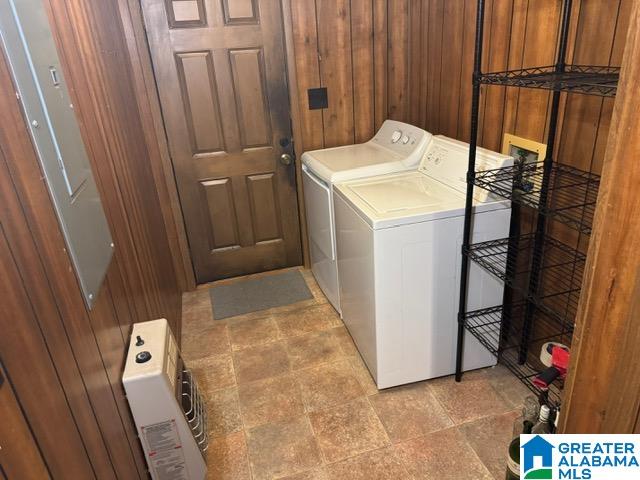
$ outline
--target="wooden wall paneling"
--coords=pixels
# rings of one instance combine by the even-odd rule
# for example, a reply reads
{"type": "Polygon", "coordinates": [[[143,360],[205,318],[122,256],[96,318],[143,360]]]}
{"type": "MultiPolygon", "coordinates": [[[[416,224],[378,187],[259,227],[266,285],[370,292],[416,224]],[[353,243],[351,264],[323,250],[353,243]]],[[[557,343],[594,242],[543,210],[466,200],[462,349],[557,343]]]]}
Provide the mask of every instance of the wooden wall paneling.
{"type": "Polygon", "coordinates": [[[166,316],[179,336],[180,293],[171,260],[165,227],[159,205],[160,201],[151,168],[133,85],[133,80],[117,4],[109,2],[87,2],[80,0],[50,0],[52,18],[59,36],[63,62],[82,123],[85,142],[88,146],[102,199],[105,204],[116,246],[116,252],[126,285],[134,304],[138,321],[166,316]],[[118,52],[118,55],[106,55],[102,52],[118,52]]]}
{"type": "Polygon", "coordinates": [[[431,24],[429,21],[432,2],[421,2],[420,17],[421,28],[419,37],[411,36],[411,44],[419,40],[420,44],[420,58],[419,67],[420,77],[416,80],[411,80],[419,82],[410,85],[411,91],[411,101],[418,104],[420,110],[416,126],[425,127],[427,123],[428,89],[428,83],[426,80],[429,74],[429,33],[431,24]],[[420,95],[417,99],[413,96],[416,94],[420,95]]]}
{"type": "MultiPolygon", "coordinates": [[[[595,146],[604,100],[598,97],[583,95],[569,95],[565,106],[563,127],[561,134],[561,145],[558,152],[558,159],[583,170],[590,171],[593,163],[595,146]]],[[[612,2],[611,9],[616,14],[604,15],[600,14],[602,3],[595,1],[582,1],[580,11],[572,63],[588,65],[608,65],[610,62],[618,15],[619,2],[612,2]],[[599,48],[593,48],[594,44],[599,48]]]]}
{"type": "Polygon", "coordinates": [[[361,143],[369,140],[375,132],[374,103],[374,82],[375,78],[374,71],[374,19],[373,0],[351,1],[351,51],[353,78],[354,139],[356,143],[361,143]]]}
{"type": "Polygon", "coordinates": [[[462,35],[462,45],[460,83],[460,93],[458,101],[458,126],[455,138],[468,142],[470,138],[470,130],[472,87],[473,61],[475,49],[475,27],[477,12],[477,2],[465,2],[464,19],[462,35]]]}
{"type": "Polygon", "coordinates": [[[351,23],[350,4],[349,0],[316,0],[318,24],[318,41],[320,61],[320,70],[322,85],[328,89],[328,108],[322,110],[324,131],[324,147],[330,147],[354,143],[354,131],[353,72],[351,52],[351,23]]]}
{"type": "MultiPolygon", "coordinates": [[[[561,10],[561,2],[538,2],[534,0],[530,0],[528,5],[527,20],[525,36],[522,68],[545,65],[551,65],[555,64],[555,58],[561,10]]],[[[526,89],[522,89],[519,95],[514,134],[537,141],[544,141],[548,114],[548,108],[551,96],[549,92],[526,89]]]]}
{"type": "MultiPolygon", "coordinates": [[[[42,335],[8,242],[6,235],[7,224],[3,222],[0,226],[0,286],[3,290],[3,303],[2,334],[0,338],[0,347],[3,353],[3,361],[10,375],[15,381],[15,390],[28,418],[50,472],[56,478],[95,478],[96,476],[74,419],[71,414],[68,401],[47,351],[47,345],[42,335]]],[[[111,465],[107,464],[100,473],[106,478],[115,478],[111,465]]]]}
{"type": "MultiPolygon", "coordinates": [[[[510,50],[509,45],[511,34],[511,20],[513,13],[513,2],[505,0],[492,0],[491,15],[487,23],[490,33],[490,41],[488,45],[488,56],[484,67],[485,71],[495,72],[507,70],[510,50]]],[[[502,145],[505,100],[507,91],[504,87],[494,86],[484,86],[482,92],[484,100],[483,105],[483,123],[491,127],[483,128],[480,143],[486,148],[496,151],[501,151],[502,145]]]]}
{"type": "Polygon", "coordinates": [[[410,30],[408,34],[408,78],[405,95],[407,98],[407,110],[406,121],[417,126],[421,123],[422,110],[421,107],[421,86],[423,57],[424,53],[423,32],[423,15],[422,11],[424,2],[421,0],[410,0],[408,10],[408,17],[410,30]],[[413,102],[408,100],[413,98],[413,102]]]}
{"type": "Polygon", "coordinates": [[[427,85],[426,117],[426,121],[423,127],[430,132],[435,134],[440,132],[440,111],[439,113],[441,87],[440,75],[442,64],[443,47],[444,0],[431,0],[429,9],[427,50],[428,76],[425,80],[427,85]]]}
{"type": "MultiPolygon", "coordinates": [[[[509,70],[522,68],[523,63],[525,35],[526,29],[529,0],[515,0],[513,3],[512,15],[510,21],[511,24],[510,29],[511,33],[509,43],[508,66],[509,70]]],[[[515,128],[518,109],[518,102],[521,89],[513,87],[507,87],[505,93],[505,101],[502,133],[515,133],[515,128]]]]}
{"type": "Polygon", "coordinates": [[[175,270],[180,288],[184,291],[195,289],[196,284],[176,184],[165,134],[163,120],[144,28],[140,0],[118,0],[134,81],[135,91],[143,125],[147,147],[149,151],[150,162],[159,196],[168,200],[160,202],[175,270]]]}
{"type": "MultiPolygon", "coordinates": [[[[30,278],[29,287],[35,288],[46,279],[56,279],[49,282],[54,302],[41,312],[45,316],[51,315],[51,311],[59,311],[64,323],[65,332],[76,360],[66,359],[64,364],[57,364],[57,368],[67,368],[66,362],[77,363],[84,387],[87,392],[99,429],[102,433],[105,447],[117,476],[124,478],[138,478],[132,452],[127,443],[122,420],[116,407],[113,395],[103,362],[102,355],[96,339],[96,332],[91,322],[70,260],[67,254],[56,216],[40,172],[39,164],[31,147],[29,137],[17,103],[2,105],[12,114],[14,121],[13,129],[3,140],[10,147],[19,143],[22,149],[19,155],[11,155],[7,158],[10,175],[16,186],[28,225],[44,267],[44,278],[30,278]]],[[[119,329],[109,329],[107,333],[122,341],[119,329]]],[[[97,461],[100,465],[99,451],[97,461]]]]}
{"type": "MultiPolygon", "coordinates": [[[[146,478],[146,465],[137,433],[129,408],[121,379],[128,347],[128,336],[122,336],[121,327],[112,292],[109,276],[103,285],[93,308],[90,312],[91,323],[95,334],[103,365],[109,380],[111,391],[121,420],[128,445],[123,442],[120,447],[124,451],[120,455],[125,455],[124,450],[128,449],[133,453],[133,457],[140,478],[146,478]],[[120,336],[113,332],[120,332],[120,336]]],[[[117,423],[117,417],[112,420],[117,423]]]]}
{"type": "Polygon", "coordinates": [[[387,82],[388,60],[388,0],[372,0],[373,4],[373,31],[374,55],[373,59],[374,65],[374,116],[375,130],[379,129],[383,122],[387,119],[388,113],[388,93],[387,82]]]}
{"type": "Polygon", "coordinates": [[[636,213],[640,207],[640,198],[637,194],[637,186],[640,181],[640,164],[630,160],[640,156],[640,120],[637,113],[640,108],[640,98],[637,94],[637,86],[640,80],[640,4],[635,1],[631,13],[627,41],[608,143],[598,205],[572,348],[572,355],[561,418],[561,431],[568,433],[631,433],[637,430],[637,420],[640,407],[640,357],[637,353],[640,331],[638,320],[640,316],[640,250],[637,245],[640,234],[640,219],[636,213]]]}
{"type": "MultiPolygon", "coordinates": [[[[16,98],[12,93],[14,89],[4,57],[0,63],[0,84],[4,93],[0,98],[0,110],[3,114],[0,132],[1,157],[0,172],[0,217],[8,244],[12,246],[12,255],[25,284],[29,286],[29,299],[37,327],[45,339],[54,363],[58,366],[57,372],[43,368],[42,380],[46,386],[50,375],[57,376],[66,393],[66,398],[96,472],[106,478],[114,478],[113,466],[106,450],[104,439],[99,429],[94,410],[70,343],[67,330],[57,306],[54,293],[46,280],[46,272],[37,248],[24,215],[27,207],[35,208],[39,205],[45,205],[53,213],[48,194],[41,180],[41,172],[16,98]],[[30,175],[36,181],[19,198],[13,187],[26,175],[30,175]],[[16,166],[21,166],[24,171],[16,171],[16,166]]],[[[23,346],[23,341],[15,340],[2,347],[3,357],[8,369],[15,375],[16,387],[20,391],[22,387],[29,391],[34,390],[30,380],[31,374],[17,375],[17,368],[28,367],[23,358],[30,357],[24,345],[24,351],[16,352],[12,349],[17,345],[23,346]]],[[[65,255],[63,239],[56,221],[43,231],[59,246],[50,253],[57,256],[65,255]]],[[[28,320],[22,323],[7,315],[1,319],[13,326],[24,326],[25,331],[18,331],[20,335],[27,335],[28,320]]],[[[42,394],[33,400],[35,412],[29,407],[29,415],[39,419],[42,411],[40,402],[42,394]]],[[[11,337],[5,324],[1,338],[8,341],[11,337]]],[[[34,346],[33,355],[47,351],[42,342],[38,350],[34,346]]],[[[40,420],[45,430],[49,428],[44,418],[40,420]]],[[[31,332],[28,338],[36,340],[39,336],[31,332]]],[[[63,267],[68,276],[70,269],[70,263],[63,267]]],[[[34,379],[37,374],[36,363],[32,367],[34,379]]],[[[56,393],[52,390],[50,398],[54,401],[56,393]]],[[[65,417],[66,412],[60,411],[61,418],[65,417]]],[[[69,445],[75,445],[70,438],[69,445]]],[[[35,432],[39,438],[41,432],[35,432]]]]}
{"type": "Polygon", "coordinates": [[[0,359],[0,416],[3,420],[0,424],[0,438],[11,440],[3,443],[0,452],[0,476],[5,479],[40,480],[51,479],[50,474],[22,409],[18,402],[9,376],[0,359]]]}
{"type": "Polygon", "coordinates": [[[306,215],[301,164],[301,157],[303,153],[302,122],[303,115],[301,98],[303,97],[303,93],[298,91],[298,86],[296,62],[291,0],[282,0],[283,20],[284,27],[285,49],[287,69],[287,77],[289,88],[291,119],[294,148],[297,159],[295,163],[299,217],[303,259],[303,263],[306,268],[311,268],[310,259],[308,237],[306,226],[306,215]]]}
{"type": "MultiPolygon", "coordinates": [[[[631,12],[633,4],[633,0],[621,0],[618,12],[613,43],[610,60],[610,65],[621,65],[631,16],[631,12]]],[[[604,160],[611,119],[615,101],[615,99],[608,98],[604,100],[602,108],[592,164],[592,168],[597,172],[601,172],[604,160]]]]}
{"type": "Polygon", "coordinates": [[[410,0],[389,0],[388,9],[388,69],[387,73],[388,117],[392,119],[403,121],[408,120],[409,103],[408,98],[410,46],[410,24],[408,16],[409,12],[410,0]]]}
{"type": "Polygon", "coordinates": [[[467,2],[447,1],[444,5],[444,17],[442,41],[443,53],[441,57],[440,78],[440,84],[446,84],[446,88],[442,89],[439,100],[439,132],[450,137],[455,137],[458,130],[459,98],[460,98],[463,44],[464,7],[467,2]]]}
{"type": "Polygon", "coordinates": [[[296,61],[295,70],[296,68],[297,88],[300,96],[301,114],[301,135],[303,143],[303,151],[324,148],[323,125],[323,116],[321,110],[309,110],[307,90],[311,88],[317,88],[321,86],[320,74],[318,37],[315,0],[291,0],[291,11],[293,38],[293,43],[296,61]]]}

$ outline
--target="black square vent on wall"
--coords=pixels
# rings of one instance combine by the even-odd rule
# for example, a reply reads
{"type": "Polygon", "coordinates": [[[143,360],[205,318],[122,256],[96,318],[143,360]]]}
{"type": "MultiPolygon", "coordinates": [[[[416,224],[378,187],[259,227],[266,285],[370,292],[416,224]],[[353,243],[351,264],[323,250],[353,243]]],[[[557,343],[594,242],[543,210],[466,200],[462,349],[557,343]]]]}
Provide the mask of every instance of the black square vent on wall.
{"type": "Polygon", "coordinates": [[[308,102],[310,111],[311,110],[328,108],[328,96],[326,86],[321,88],[316,88],[308,89],[308,102]]]}

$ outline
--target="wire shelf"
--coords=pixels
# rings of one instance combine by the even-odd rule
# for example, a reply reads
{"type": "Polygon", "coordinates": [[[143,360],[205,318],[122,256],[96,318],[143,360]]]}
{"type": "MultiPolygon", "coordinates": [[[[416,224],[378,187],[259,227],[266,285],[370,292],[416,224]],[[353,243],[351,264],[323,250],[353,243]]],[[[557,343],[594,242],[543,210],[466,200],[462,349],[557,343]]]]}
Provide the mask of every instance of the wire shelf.
{"type": "Polygon", "coordinates": [[[612,97],[616,94],[620,71],[620,67],[601,66],[567,65],[563,72],[556,72],[556,66],[546,66],[481,74],[479,80],[481,84],[512,86],[571,92],[608,97],[612,97]]]}
{"type": "Polygon", "coordinates": [[[601,176],[568,166],[556,163],[551,167],[548,184],[546,206],[540,206],[540,196],[544,171],[544,161],[483,171],[476,172],[474,184],[499,196],[536,209],[546,215],[583,233],[590,234],[594,216],[601,176]]]}
{"type": "MultiPolygon", "coordinates": [[[[545,368],[532,353],[522,365],[518,360],[520,348],[519,337],[519,329],[525,308],[525,302],[519,302],[507,307],[510,313],[505,313],[505,306],[502,305],[470,312],[465,315],[464,324],[467,330],[523,383],[534,393],[539,394],[541,390],[533,383],[536,376],[545,368]]],[[[545,342],[554,341],[570,345],[572,331],[561,328],[542,311],[537,311],[534,318],[535,327],[534,331],[539,332],[529,343],[532,352],[538,352],[545,342]]],[[[564,385],[563,380],[558,380],[549,386],[549,400],[559,405],[564,385]]]]}
{"type": "Polygon", "coordinates": [[[572,328],[577,312],[586,255],[550,237],[546,237],[538,257],[533,256],[535,234],[527,234],[518,237],[508,238],[472,244],[464,253],[487,271],[527,296],[531,302],[552,317],[564,328],[572,328]],[[537,292],[527,292],[526,285],[534,259],[539,262],[541,283],[537,292]],[[526,258],[526,263],[517,260],[526,258]],[[509,243],[513,246],[509,252],[509,243]]]}

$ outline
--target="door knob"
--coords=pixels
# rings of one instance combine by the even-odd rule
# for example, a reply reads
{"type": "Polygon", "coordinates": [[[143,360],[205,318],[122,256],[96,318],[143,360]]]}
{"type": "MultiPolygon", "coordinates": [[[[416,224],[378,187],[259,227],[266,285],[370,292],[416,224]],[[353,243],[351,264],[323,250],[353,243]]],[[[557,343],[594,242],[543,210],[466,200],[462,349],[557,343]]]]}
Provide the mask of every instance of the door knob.
{"type": "Polygon", "coordinates": [[[287,166],[292,164],[293,160],[293,156],[287,153],[283,153],[280,157],[280,161],[282,164],[287,166]]]}

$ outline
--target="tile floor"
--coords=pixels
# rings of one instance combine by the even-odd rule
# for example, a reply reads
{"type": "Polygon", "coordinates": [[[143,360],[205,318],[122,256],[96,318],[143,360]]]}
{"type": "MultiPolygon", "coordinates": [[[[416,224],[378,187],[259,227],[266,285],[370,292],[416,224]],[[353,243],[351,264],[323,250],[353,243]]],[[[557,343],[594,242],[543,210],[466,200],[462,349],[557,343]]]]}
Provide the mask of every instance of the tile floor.
{"type": "Polygon", "coordinates": [[[301,271],[314,295],[313,300],[214,322],[208,291],[204,288],[185,294],[183,300],[183,354],[197,377],[208,401],[210,436],[208,459],[210,479],[272,479],[305,480],[356,479],[457,479],[504,479],[504,459],[514,420],[527,390],[501,366],[468,373],[460,384],[447,377],[378,392],[339,317],[327,302],[308,271],[301,271]]]}

